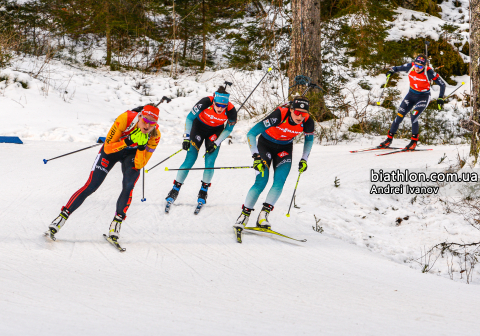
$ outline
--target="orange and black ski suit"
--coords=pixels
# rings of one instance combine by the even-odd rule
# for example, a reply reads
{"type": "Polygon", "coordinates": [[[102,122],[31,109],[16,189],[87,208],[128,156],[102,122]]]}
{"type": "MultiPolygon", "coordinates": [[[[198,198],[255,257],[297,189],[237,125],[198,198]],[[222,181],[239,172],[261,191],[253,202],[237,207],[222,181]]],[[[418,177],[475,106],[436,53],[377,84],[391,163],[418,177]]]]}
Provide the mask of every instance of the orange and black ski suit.
{"type": "Polygon", "coordinates": [[[154,131],[152,131],[147,144],[144,148],[139,149],[136,143],[131,146],[127,146],[124,140],[137,126],[138,118],[138,113],[133,111],[128,111],[118,116],[108,133],[105,144],[103,145],[95,159],[88,179],[85,185],[72,195],[66,206],[62,207],[62,211],[67,209],[70,214],[76,210],[84,201],[90,195],[97,190],[102,183],[109,172],[117,162],[121,162],[122,166],[123,179],[122,184],[122,191],[117,201],[116,211],[122,218],[126,218],[126,213],[131,203],[133,190],[140,173],[141,168],[145,166],[155,150],[160,140],[160,132],[157,124],[154,131]]]}

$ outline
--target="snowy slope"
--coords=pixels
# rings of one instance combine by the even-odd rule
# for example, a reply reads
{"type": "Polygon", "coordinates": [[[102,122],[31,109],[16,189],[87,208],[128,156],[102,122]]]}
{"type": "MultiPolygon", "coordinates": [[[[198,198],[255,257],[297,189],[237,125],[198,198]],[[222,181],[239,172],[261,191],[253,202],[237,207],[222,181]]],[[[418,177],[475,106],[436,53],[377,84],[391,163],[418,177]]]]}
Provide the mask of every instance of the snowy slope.
{"type": "MultiPolygon", "coordinates": [[[[232,101],[238,108],[266,72],[261,71],[246,72],[229,69],[195,75],[184,74],[175,80],[163,72],[147,76],[139,72],[111,72],[99,69],[80,68],[54,61],[44,64],[41,59],[17,60],[12,67],[0,71],[0,119],[10,121],[0,124],[0,135],[18,136],[23,139],[57,141],[92,142],[105,135],[115,119],[119,114],[129,109],[152,102],[157,103],[164,95],[172,99],[172,103],[159,105],[161,111],[159,124],[163,135],[161,142],[175,143],[181,137],[186,116],[196,102],[203,97],[213,94],[224,81],[231,81],[234,85],[230,89],[232,101]],[[28,89],[23,88],[21,83],[28,85],[28,89]],[[13,110],[15,116],[21,119],[12,118],[13,110]],[[2,77],[9,78],[1,82],[2,77]]],[[[249,100],[246,106],[250,112],[265,113],[284,100],[286,90],[281,88],[289,84],[274,70],[262,83],[249,100]]],[[[246,130],[237,126],[232,134],[233,142],[245,141],[246,130]]],[[[240,119],[245,118],[245,107],[239,114],[240,119]]]]}
{"type": "MultiPolygon", "coordinates": [[[[395,204],[404,215],[420,208],[407,206],[407,200],[394,201],[389,197],[369,197],[368,169],[381,163],[382,158],[348,153],[349,146],[314,146],[308,169],[300,181],[297,203],[302,208],[293,210],[290,219],[285,216],[296,177],[295,170],[290,174],[284,192],[271,216],[275,229],[295,237],[309,239],[306,243],[293,244],[254,235],[245,235],[243,245],[235,243],[231,226],[237,216],[253,178],[253,171],[247,170],[216,172],[207,205],[198,216],[192,215],[202,173],[192,172],[169,216],[163,213],[164,197],[170,188],[175,173],[163,171],[163,166],[147,174],[146,202],[141,204],[141,183],[134,191],[134,200],[122,230],[122,242],[128,250],[121,255],[102,239],[114,214],[114,206],[121,187],[119,167],[114,168],[102,186],[71,217],[54,243],[45,239],[41,234],[72,193],[84,183],[95,155],[95,148],[43,165],[42,159],[79,148],[78,144],[65,142],[28,142],[24,145],[0,144],[1,154],[10,164],[1,166],[0,182],[3,191],[0,195],[2,224],[0,230],[0,335],[76,335],[80,334],[109,335],[354,335],[449,335],[453,334],[476,335],[480,324],[474,312],[480,303],[480,288],[430,275],[391,261],[413,254],[419,245],[434,241],[435,221],[444,218],[440,211],[429,211],[428,228],[420,229],[426,222],[414,217],[404,226],[396,227],[393,222],[395,214],[385,208],[395,204]],[[322,219],[323,234],[312,231],[313,214],[322,219]],[[341,187],[333,188],[334,176],[340,177],[341,187]],[[380,207],[386,214],[373,214],[372,206],[380,207]],[[368,246],[369,250],[355,245],[368,246]]],[[[390,167],[437,162],[439,152],[453,155],[453,147],[436,148],[429,154],[411,153],[390,157],[390,167]]],[[[247,145],[223,146],[217,165],[243,165],[250,162],[247,145]]],[[[151,161],[156,162],[176,150],[179,146],[161,145],[151,161]]],[[[183,153],[167,162],[169,167],[177,167],[185,157],[183,153]]],[[[458,232],[459,240],[473,233],[466,228],[458,232]]],[[[294,163],[300,158],[301,146],[295,146],[294,163]]]]}

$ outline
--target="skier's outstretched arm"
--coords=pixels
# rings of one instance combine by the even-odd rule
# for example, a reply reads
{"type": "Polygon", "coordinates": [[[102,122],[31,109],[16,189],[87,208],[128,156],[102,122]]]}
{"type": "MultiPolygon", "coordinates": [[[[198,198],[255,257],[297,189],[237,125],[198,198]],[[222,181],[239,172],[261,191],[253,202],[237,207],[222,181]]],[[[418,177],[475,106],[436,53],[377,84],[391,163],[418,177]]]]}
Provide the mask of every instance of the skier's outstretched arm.
{"type": "Polygon", "coordinates": [[[186,119],[185,128],[185,132],[186,134],[190,134],[193,122],[199,113],[206,109],[207,108],[212,105],[212,102],[209,97],[204,97],[199,101],[197,102],[188,115],[186,119]]]}
{"type": "Polygon", "coordinates": [[[314,135],[312,134],[305,134],[305,138],[303,151],[302,160],[303,158],[306,162],[307,161],[311,151],[314,141],[314,135]]]}
{"type": "Polygon", "coordinates": [[[304,133],[305,137],[303,153],[302,158],[303,160],[307,161],[314,142],[315,123],[312,117],[310,116],[304,123],[304,133]]]}
{"type": "Polygon", "coordinates": [[[248,142],[252,155],[256,153],[258,153],[257,140],[257,136],[264,132],[267,128],[262,121],[258,123],[247,133],[247,138],[248,142]]]}
{"type": "Polygon", "coordinates": [[[394,66],[390,68],[386,74],[388,76],[393,74],[397,72],[403,71],[406,72],[410,71],[413,65],[410,63],[406,63],[406,64],[399,66],[394,66]]]}
{"type": "Polygon", "coordinates": [[[230,135],[237,121],[237,112],[235,107],[234,106],[231,110],[227,111],[227,115],[228,119],[226,127],[215,141],[215,144],[218,146],[230,135]]]}
{"type": "Polygon", "coordinates": [[[128,113],[126,112],[119,115],[113,124],[110,129],[104,145],[104,152],[107,154],[118,152],[128,147],[124,140],[120,140],[121,135],[123,131],[127,128],[128,113]]]}
{"type": "Polygon", "coordinates": [[[433,80],[436,84],[440,86],[440,89],[439,98],[443,98],[445,93],[446,88],[446,84],[445,83],[440,76],[440,75],[433,70],[431,69],[430,68],[427,72],[427,73],[429,80],[433,80]]]}

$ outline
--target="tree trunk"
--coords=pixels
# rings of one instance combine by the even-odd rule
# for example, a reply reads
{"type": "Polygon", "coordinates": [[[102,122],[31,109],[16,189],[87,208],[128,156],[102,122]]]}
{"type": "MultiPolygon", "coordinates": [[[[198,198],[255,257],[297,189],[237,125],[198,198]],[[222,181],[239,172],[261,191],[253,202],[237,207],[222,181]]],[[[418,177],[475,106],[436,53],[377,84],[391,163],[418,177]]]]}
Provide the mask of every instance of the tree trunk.
{"type": "MultiPolygon", "coordinates": [[[[480,0],[471,0],[470,3],[470,54],[471,58],[470,63],[470,73],[472,89],[471,90],[471,103],[473,111],[472,120],[480,124],[480,69],[479,65],[480,61],[480,0]]],[[[474,157],[474,161],[476,164],[480,150],[480,127],[476,124],[474,124],[471,144],[470,155],[474,157]]]]}
{"type": "Polygon", "coordinates": [[[111,20],[109,10],[109,6],[108,1],[105,1],[104,5],[105,15],[106,13],[105,22],[106,42],[106,49],[107,47],[106,54],[106,64],[107,66],[111,66],[112,51],[111,34],[111,20]]]}
{"type": "MultiPolygon", "coordinates": [[[[323,78],[322,73],[321,36],[321,7],[320,0],[292,0],[292,24],[291,47],[290,62],[288,72],[290,86],[294,85],[295,76],[300,75],[308,76],[312,83],[322,86],[322,82],[323,78]]],[[[310,109],[310,113],[319,121],[325,120],[325,118],[331,119],[333,116],[326,108],[322,92],[310,92],[308,96],[311,100],[310,109]]]]}
{"type": "Polygon", "coordinates": [[[205,70],[206,64],[206,23],[205,4],[205,0],[202,0],[202,23],[203,33],[202,31],[203,39],[203,44],[202,59],[201,64],[202,62],[202,70],[205,70]]]}
{"type": "MultiPolygon", "coordinates": [[[[188,42],[188,37],[189,39],[188,32],[188,21],[186,20],[184,20],[183,25],[184,42],[183,49],[182,58],[185,62],[187,48],[188,42]]],[[[187,1],[184,5],[184,12],[187,12],[187,7],[188,3],[187,1]]]]}
{"type": "Polygon", "coordinates": [[[322,79],[321,41],[320,0],[292,0],[292,25],[291,48],[290,63],[288,73],[291,85],[296,75],[305,75],[311,78],[313,83],[320,84],[322,79]]]}

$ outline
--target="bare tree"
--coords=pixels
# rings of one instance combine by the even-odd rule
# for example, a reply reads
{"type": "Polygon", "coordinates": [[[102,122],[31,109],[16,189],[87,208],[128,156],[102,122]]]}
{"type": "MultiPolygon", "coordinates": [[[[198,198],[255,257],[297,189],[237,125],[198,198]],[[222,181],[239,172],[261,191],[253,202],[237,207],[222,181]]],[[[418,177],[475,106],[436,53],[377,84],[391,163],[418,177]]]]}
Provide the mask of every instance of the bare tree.
{"type": "Polygon", "coordinates": [[[480,0],[471,0],[470,3],[470,54],[471,58],[470,65],[470,74],[472,87],[471,96],[471,103],[473,111],[472,119],[475,123],[472,135],[470,154],[474,158],[476,164],[480,150],[480,133],[479,135],[480,128],[478,124],[480,120],[480,69],[479,65],[480,61],[480,0]]]}

